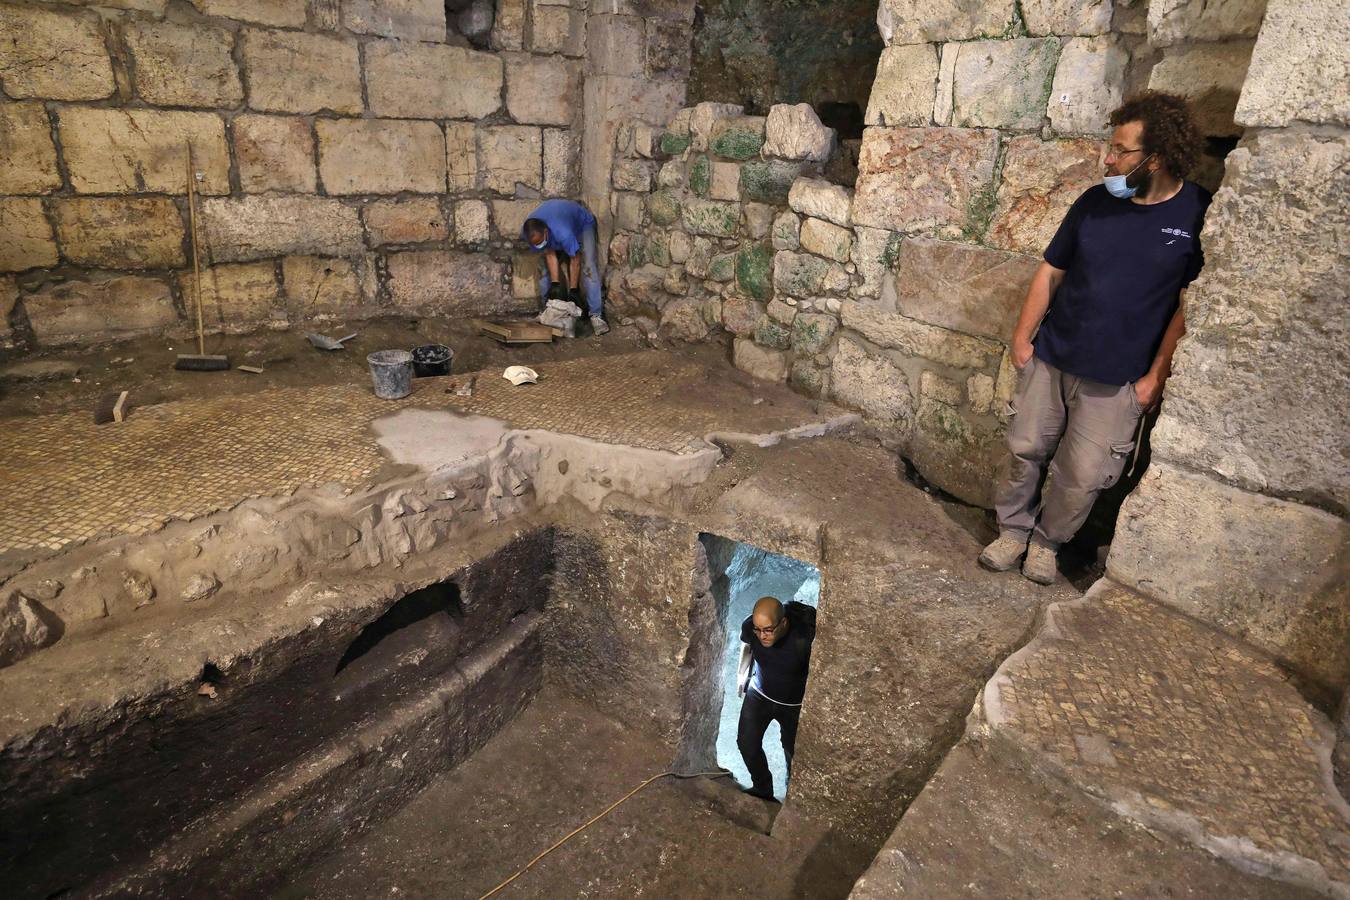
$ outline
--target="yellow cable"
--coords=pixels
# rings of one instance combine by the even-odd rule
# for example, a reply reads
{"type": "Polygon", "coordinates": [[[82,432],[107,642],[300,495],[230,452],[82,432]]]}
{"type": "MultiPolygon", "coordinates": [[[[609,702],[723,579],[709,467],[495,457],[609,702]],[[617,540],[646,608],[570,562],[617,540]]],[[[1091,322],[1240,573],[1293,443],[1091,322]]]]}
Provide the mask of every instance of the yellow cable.
{"type": "Polygon", "coordinates": [[[548,855],[575,836],[579,834],[604,817],[653,782],[667,776],[685,779],[706,776],[726,776],[730,774],[727,770],[687,774],[665,772],[647,779],[610,806],[533,858],[530,862],[478,899],[485,900],[502,890],[548,855]]]}

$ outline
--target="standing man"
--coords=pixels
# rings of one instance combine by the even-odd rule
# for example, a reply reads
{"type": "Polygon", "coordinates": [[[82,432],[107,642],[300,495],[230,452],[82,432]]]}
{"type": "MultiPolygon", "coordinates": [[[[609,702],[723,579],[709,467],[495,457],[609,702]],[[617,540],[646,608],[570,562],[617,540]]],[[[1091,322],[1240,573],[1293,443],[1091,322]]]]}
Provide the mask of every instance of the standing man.
{"type": "Polygon", "coordinates": [[[582,204],[564,199],[554,199],[543,202],[524,223],[522,237],[534,251],[544,253],[546,268],[539,282],[543,300],[566,299],[581,306],[580,284],[585,284],[587,309],[596,335],[602,335],[611,330],[602,316],[601,280],[597,256],[597,226],[595,216],[582,204]],[[568,291],[565,297],[562,288],[558,255],[559,251],[569,256],[568,291]]]}
{"type": "Polygon", "coordinates": [[[1201,150],[1201,139],[1184,98],[1148,90],[1113,111],[1104,182],[1085,191],[1069,209],[1032,280],[1011,340],[1011,358],[1019,373],[1007,437],[1010,468],[996,492],[995,503],[1000,536],[980,554],[979,563],[998,572],[1010,569],[1026,554],[1021,572],[1031,580],[1045,585],[1055,581],[1057,549],[1080,529],[1099,493],[1115,484],[1135,447],[1136,427],[1142,415],[1159,404],[1177,343],[1184,333],[1184,289],[1198,276],[1204,262],[1199,237],[1211,194],[1183,177],[1193,169],[1201,150]],[[1049,459],[1049,481],[1043,497],[1041,483],[1049,459]]]}
{"type": "Polygon", "coordinates": [[[737,739],[738,747],[752,779],[752,786],[745,792],[767,800],[774,800],[772,777],[763,747],[763,739],[770,722],[778,721],[789,776],[815,632],[815,608],[793,600],[785,606],[774,597],[764,597],[757,601],[750,616],[742,624],[741,639],[748,647],[752,658],[750,675],[739,720],[737,739]]]}

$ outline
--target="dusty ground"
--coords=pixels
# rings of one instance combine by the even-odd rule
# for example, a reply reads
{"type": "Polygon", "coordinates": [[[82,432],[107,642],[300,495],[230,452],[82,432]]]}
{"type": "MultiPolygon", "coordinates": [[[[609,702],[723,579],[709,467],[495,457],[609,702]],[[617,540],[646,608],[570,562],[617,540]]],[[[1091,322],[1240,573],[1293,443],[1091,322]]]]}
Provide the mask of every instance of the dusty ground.
{"type": "MultiPolygon", "coordinates": [[[[528,863],[530,859],[646,779],[667,769],[669,750],[552,688],[547,688],[526,711],[467,762],[434,783],[393,818],[296,878],[280,897],[348,898],[397,897],[477,898],[528,863]]],[[[545,859],[497,895],[501,897],[844,897],[852,884],[801,880],[798,861],[805,856],[785,843],[733,822],[714,806],[738,805],[706,785],[690,790],[669,778],[656,782],[545,859]]]]}

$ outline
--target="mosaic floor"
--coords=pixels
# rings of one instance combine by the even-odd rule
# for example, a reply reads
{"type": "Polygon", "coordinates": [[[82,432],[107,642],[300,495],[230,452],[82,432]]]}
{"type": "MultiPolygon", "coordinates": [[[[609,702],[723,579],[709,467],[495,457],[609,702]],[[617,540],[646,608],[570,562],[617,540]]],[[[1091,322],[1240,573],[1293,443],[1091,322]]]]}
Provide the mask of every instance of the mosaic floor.
{"type": "MultiPolygon", "coordinates": [[[[416,380],[414,394],[398,402],[376,399],[367,383],[270,390],[182,401],[134,410],[125,423],[94,426],[90,412],[12,419],[0,427],[0,494],[5,500],[0,523],[0,553],[46,554],[100,535],[145,533],[172,519],[205,515],[252,497],[284,495],[303,487],[334,483],[355,488],[367,482],[386,462],[370,433],[370,422],[405,407],[449,408],[502,419],[521,429],[543,429],[680,454],[704,447],[703,436],[721,430],[773,432],[820,420],[817,405],[780,387],[749,385],[743,379],[673,355],[655,352],[571,360],[539,366],[540,383],[515,387],[494,371],[476,374],[472,397],[460,397],[452,390],[471,376],[416,380]]],[[[246,377],[230,371],[201,376],[222,379],[246,377]]]]}
{"type": "Polygon", "coordinates": [[[1124,589],[1111,586],[1080,602],[1058,607],[1053,614],[1058,633],[1047,632],[1022,656],[1009,661],[993,682],[1003,708],[996,725],[1052,757],[1078,780],[1096,784],[1109,801],[1137,796],[1168,818],[1193,817],[1208,835],[1226,842],[1246,840],[1263,852],[1295,854],[1318,864],[1332,880],[1350,886],[1350,810],[1329,785],[1329,778],[1313,747],[1317,732],[1306,704],[1272,663],[1242,645],[1124,589]]]}

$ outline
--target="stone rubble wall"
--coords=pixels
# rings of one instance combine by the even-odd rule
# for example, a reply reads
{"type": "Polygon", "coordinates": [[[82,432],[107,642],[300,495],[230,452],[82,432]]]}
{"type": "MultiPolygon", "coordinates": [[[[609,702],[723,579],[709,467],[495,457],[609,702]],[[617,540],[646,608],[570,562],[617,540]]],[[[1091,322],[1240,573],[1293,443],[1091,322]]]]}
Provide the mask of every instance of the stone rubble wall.
{"type": "Polygon", "coordinates": [[[424,0],[192,0],[141,0],[104,4],[2,0],[0,9],[0,346],[68,344],[190,326],[194,318],[184,142],[193,142],[204,256],[203,298],[210,331],[246,331],[306,320],[390,315],[482,315],[534,309],[535,259],[512,257],[521,223],[539,198],[579,194],[586,14],[585,0],[500,0],[493,19],[491,4],[424,0]]]}

